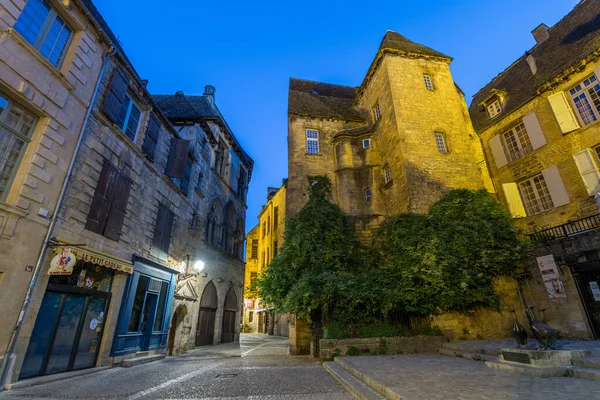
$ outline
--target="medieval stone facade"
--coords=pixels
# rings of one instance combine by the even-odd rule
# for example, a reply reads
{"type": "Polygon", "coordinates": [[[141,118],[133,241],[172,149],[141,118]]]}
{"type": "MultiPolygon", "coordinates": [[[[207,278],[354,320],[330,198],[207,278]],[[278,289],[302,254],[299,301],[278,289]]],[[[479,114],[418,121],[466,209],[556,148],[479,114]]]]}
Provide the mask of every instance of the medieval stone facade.
{"type": "Polygon", "coordinates": [[[470,113],[474,126],[483,141],[492,177],[500,199],[516,219],[516,223],[527,233],[536,245],[536,255],[519,279],[524,304],[566,336],[584,338],[600,338],[600,321],[596,306],[600,293],[594,294],[592,286],[600,280],[600,243],[596,229],[600,228],[597,199],[600,191],[600,107],[598,101],[600,93],[600,27],[597,17],[600,13],[600,1],[583,1],[552,28],[542,24],[532,31],[537,44],[501,73],[476,94],[470,107],[470,113]]]}

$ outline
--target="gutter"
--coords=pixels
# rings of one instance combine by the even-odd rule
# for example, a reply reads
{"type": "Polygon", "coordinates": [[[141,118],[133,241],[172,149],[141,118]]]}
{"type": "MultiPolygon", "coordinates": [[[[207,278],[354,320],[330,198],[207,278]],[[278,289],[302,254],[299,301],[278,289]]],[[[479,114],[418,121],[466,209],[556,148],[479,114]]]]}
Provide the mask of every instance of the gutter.
{"type": "Polygon", "coordinates": [[[72,158],[57,202],[56,207],[35,266],[17,322],[12,334],[4,360],[2,364],[0,380],[0,392],[10,389],[12,382],[6,382],[10,381],[16,359],[14,351],[31,299],[32,294],[41,271],[43,262],[48,249],[50,240],[54,232],[59,212],[63,202],[73,173],[75,162],[77,158],[90,117],[93,108],[108,64],[109,57],[115,54],[115,49],[112,45],[108,52],[105,52],[103,58],[103,65],[92,97],[89,104],[83,126],[82,126],[77,144],[72,158]]]}

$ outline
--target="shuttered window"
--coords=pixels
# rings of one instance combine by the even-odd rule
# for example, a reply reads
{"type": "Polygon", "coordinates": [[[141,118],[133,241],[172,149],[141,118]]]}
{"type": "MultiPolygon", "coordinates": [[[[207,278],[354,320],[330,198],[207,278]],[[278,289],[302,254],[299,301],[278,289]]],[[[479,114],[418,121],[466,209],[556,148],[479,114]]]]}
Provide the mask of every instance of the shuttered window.
{"type": "Polygon", "coordinates": [[[110,121],[122,127],[123,122],[120,117],[122,109],[127,97],[127,91],[129,83],[129,79],[124,71],[119,66],[113,74],[112,80],[104,102],[103,110],[110,121]]]}
{"type": "Polygon", "coordinates": [[[549,96],[548,99],[558,124],[562,133],[567,133],[579,128],[579,124],[575,116],[567,98],[564,92],[559,92],[549,96]]]}
{"type": "Polygon", "coordinates": [[[188,152],[188,155],[185,168],[185,173],[183,177],[180,182],[180,188],[182,191],[186,196],[188,195],[188,191],[191,178],[192,168],[195,160],[192,154],[188,152]]]}
{"type": "Polygon", "coordinates": [[[573,155],[575,161],[583,182],[589,195],[591,196],[600,192],[600,173],[596,165],[592,152],[588,149],[585,149],[573,155]]]}
{"type": "Polygon", "coordinates": [[[251,258],[256,259],[257,259],[258,255],[258,241],[257,239],[253,239],[252,241],[251,258]]]}
{"type": "Polygon", "coordinates": [[[175,138],[172,138],[171,145],[166,171],[166,175],[172,178],[183,178],[185,175],[188,156],[190,142],[187,140],[175,138]]]}
{"type": "Polygon", "coordinates": [[[155,225],[152,245],[166,254],[168,254],[170,244],[174,218],[174,213],[166,206],[160,203],[159,206],[155,225]]]}
{"type": "Polygon", "coordinates": [[[131,181],[106,159],[101,174],[94,195],[85,228],[89,230],[102,235],[115,241],[119,240],[126,212],[131,186],[131,181]]]}
{"type": "Polygon", "coordinates": [[[149,120],[144,141],[142,148],[144,154],[153,162],[158,142],[160,130],[160,124],[158,119],[156,115],[152,115],[149,120]]]}

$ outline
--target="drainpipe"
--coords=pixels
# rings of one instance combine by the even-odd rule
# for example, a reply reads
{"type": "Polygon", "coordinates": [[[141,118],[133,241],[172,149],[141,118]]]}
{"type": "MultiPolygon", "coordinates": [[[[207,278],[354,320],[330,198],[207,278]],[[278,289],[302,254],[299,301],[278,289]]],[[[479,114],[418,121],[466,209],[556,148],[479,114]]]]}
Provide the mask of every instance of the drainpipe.
{"type": "Polygon", "coordinates": [[[28,308],[30,303],[32,293],[42,268],[43,261],[49,246],[49,242],[52,237],[58,216],[61,207],[73,173],[75,162],[81,146],[86,128],[99,91],[100,86],[105,73],[109,57],[116,53],[112,45],[108,52],[105,52],[103,58],[103,65],[92,98],[88,107],[85,120],[80,132],[79,138],[62,187],[57,203],[54,214],[52,218],[34,269],[22,307],[19,316],[17,323],[13,331],[5,357],[2,366],[2,373],[0,377],[0,393],[5,389],[10,389],[11,382],[7,382],[12,374],[16,357],[13,352],[28,308]]]}

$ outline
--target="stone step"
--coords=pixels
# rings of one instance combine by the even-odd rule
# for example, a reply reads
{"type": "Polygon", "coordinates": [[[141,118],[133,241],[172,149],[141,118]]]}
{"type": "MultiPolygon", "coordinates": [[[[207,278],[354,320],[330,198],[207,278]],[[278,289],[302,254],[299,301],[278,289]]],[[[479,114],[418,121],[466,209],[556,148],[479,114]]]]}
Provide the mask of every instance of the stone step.
{"type": "Polygon", "coordinates": [[[500,349],[493,349],[479,348],[472,346],[465,345],[459,342],[450,342],[448,343],[443,343],[442,348],[454,350],[463,351],[474,353],[492,355],[498,356],[500,353],[500,349]]]}
{"type": "Polygon", "coordinates": [[[600,371],[599,369],[579,367],[574,367],[570,369],[570,372],[572,372],[573,376],[577,378],[591,380],[600,381],[600,371]]]}
{"type": "Polygon", "coordinates": [[[583,357],[581,358],[575,358],[571,360],[572,364],[575,366],[587,368],[598,369],[600,369],[600,357],[583,357]]]}
{"type": "Polygon", "coordinates": [[[496,361],[488,361],[484,364],[489,368],[495,369],[507,372],[516,373],[529,376],[533,376],[541,378],[558,377],[572,376],[569,371],[574,369],[574,367],[534,367],[512,363],[507,363],[496,361]]]}
{"type": "Polygon", "coordinates": [[[363,374],[359,371],[353,368],[344,362],[344,357],[335,357],[334,362],[344,370],[349,373],[360,381],[367,385],[385,399],[394,400],[403,400],[400,396],[384,385],[368,376],[363,374]]]}
{"type": "Polygon", "coordinates": [[[468,351],[458,350],[446,348],[439,349],[439,354],[447,356],[467,359],[475,361],[498,361],[498,356],[494,355],[477,353],[468,351]]]}
{"type": "Polygon", "coordinates": [[[332,376],[337,381],[355,398],[359,400],[381,400],[385,398],[366,384],[352,375],[334,362],[324,362],[323,366],[332,376]]]}
{"type": "Polygon", "coordinates": [[[167,356],[164,354],[156,354],[147,356],[140,357],[136,357],[122,361],[121,365],[119,366],[126,368],[144,364],[164,359],[167,356]]]}

